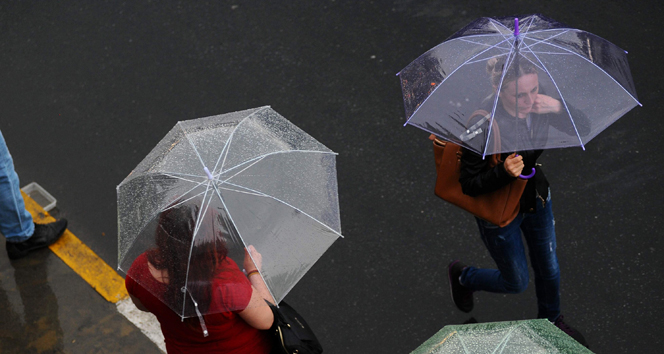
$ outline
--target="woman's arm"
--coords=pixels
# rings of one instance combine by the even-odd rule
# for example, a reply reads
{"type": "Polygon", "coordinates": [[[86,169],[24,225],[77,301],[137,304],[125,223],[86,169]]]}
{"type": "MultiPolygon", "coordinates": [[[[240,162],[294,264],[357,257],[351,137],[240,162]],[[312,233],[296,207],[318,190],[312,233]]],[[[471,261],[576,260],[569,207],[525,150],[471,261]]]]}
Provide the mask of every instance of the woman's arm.
{"type": "Polygon", "coordinates": [[[482,159],[481,156],[464,148],[461,160],[460,176],[459,181],[461,184],[463,193],[473,197],[495,191],[512,182],[515,178],[511,173],[519,172],[523,168],[523,164],[521,156],[515,158],[514,154],[507,158],[505,163],[500,163],[492,168],[487,169],[488,162],[489,157],[482,159]],[[507,168],[514,171],[509,173],[507,168]]]}
{"type": "Polygon", "coordinates": [[[544,94],[538,94],[533,106],[533,113],[542,114],[551,114],[549,120],[549,124],[555,128],[568,134],[574,136],[578,133],[581,136],[587,136],[590,132],[590,122],[586,115],[580,110],[577,109],[567,102],[564,104],[560,101],[544,94]],[[574,126],[572,126],[569,116],[573,117],[574,126]]]}
{"type": "MultiPolygon", "coordinates": [[[[272,311],[265,301],[263,297],[256,288],[252,285],[252,295],[249,303],[245,309],[239,313],[240,317],[251,326],[257,329],[266,330],[272,326],[274,319],[272,311]]],[[[252,276],[256,278],[261,278],[258,276],[252,276]]]]}
{"type": "Polygon", "coordinates": [[[250,325],[255,328],[264,330],[269,329],[274,321],[272,310],[267,305],[264,300],[268,300],[273,305],[275,302],[262,278],[258,272],[262,265],[262,255],[256,251],[254,247],[250,245],[246,251],[245,249],[244,266],[245,270],[252,285],[252,295],[249,303],[245,309],[238,314],[250,325]]]}

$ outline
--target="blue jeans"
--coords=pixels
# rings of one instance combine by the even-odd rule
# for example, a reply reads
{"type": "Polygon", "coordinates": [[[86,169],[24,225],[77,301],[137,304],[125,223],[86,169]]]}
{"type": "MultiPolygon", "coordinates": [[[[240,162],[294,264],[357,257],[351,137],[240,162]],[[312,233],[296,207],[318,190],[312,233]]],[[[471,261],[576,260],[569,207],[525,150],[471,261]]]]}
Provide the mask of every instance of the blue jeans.
{"type": "Polygon", "coordinates": [[[14,170],[13,161],[1,132],[0,133],[0,231],[6,237],[8,242],[20,242],[28,239],[33,234],[34,230],[33,220],[29,212],[25,208],[24,201],[20,191],[18,176],[14,170]]]}
{"type": "Polygon", "coordinates": [[[545,203],[538,199],[535,214],[519,213],[513,222],[503,228],[477,218],[481,237],[489,252],[496,263],[498,269],[481,269],[470,266],[464,269],[460,278],[462,285],[476,291],[481,290],[498,293],[519,293],[525,290],[529,282],[529,275],[525,250],[521,234],[522,232],[527,243],[531,262],[534,271],[536,292],[538,307],[538,318],[547,318],[552,322],[560,315],[560,273],[556,253],[556,240],[551,198],[549,192],[549,197],[545,203]]]}

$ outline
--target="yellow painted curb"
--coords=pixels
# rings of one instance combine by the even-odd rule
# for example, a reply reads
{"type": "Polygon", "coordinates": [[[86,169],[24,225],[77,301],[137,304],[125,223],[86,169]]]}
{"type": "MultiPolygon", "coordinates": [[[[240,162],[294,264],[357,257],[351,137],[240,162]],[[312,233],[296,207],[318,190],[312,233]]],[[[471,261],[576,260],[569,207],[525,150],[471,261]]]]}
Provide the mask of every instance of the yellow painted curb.
{"type": "MultiPolygon", "coordinates": [[[[100,258],[89,248],[84,244],[72,233],[67,229],[57,242],[49,246],[51,250],[105,298],[109,302],[115,303],[128,297],[123,278],[100,258]]],[[[44,209],[26,194],[22,192],[26,208],[32,215],[35,223],[46,223],[56,221],[44,209]]]]}

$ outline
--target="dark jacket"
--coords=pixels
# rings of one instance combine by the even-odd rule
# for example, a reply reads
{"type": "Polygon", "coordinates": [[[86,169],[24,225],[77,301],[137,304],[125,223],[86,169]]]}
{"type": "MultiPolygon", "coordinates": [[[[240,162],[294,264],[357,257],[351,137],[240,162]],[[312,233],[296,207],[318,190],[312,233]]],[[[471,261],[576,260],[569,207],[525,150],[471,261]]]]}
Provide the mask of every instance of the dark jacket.
{"type": "MultiPolygon", "coordinates": [[[[530,147],[537,146],[537,142],[547,141],[550,125],[571,135],[577,132],[568,131],[573,128],[556,114],[537,114],[531,113],[530,126],[528,126],[526,119],[520,119],[515,122],[516,118],[508,114],[499,102],[494,118],[500,129],[501,147],[511,152],[501,154],[500,160],[504,161],[513,151],[513,147],[530,147]],[[567,124],[561,124],[556,122],[562,122],[567,124]]],[[[492,192],[510,183],[516,179],[508,174],[502,162],[492,168],[488,166],[489,160],[470,150],[463,148],[460,172],[460,181],[464,194],[474,196],[492,192]]],[[[541,167],[536,161],[544,150],[532,148],[516,152],[523,157],[524,165],[523,174],[529,174],[532,168],[536,169],[536,175],[528,181],[520,202],[520,212],[534,212],[537,201],[544,203],[548,196],[549,183],[541,167]]],[[[581,136],[589,135],[591,126],[583,113],[568,106],[575,118],[576,128],[581,136]]],[[[487,105],[484,109],[491,113],[491,107],[487,105]]],[[[566,111],[560,114],[567,115],[566,111]]],[[[471,121],[469,125],[476,124],[471,121]]],[[[486,100],[490,103],[494,100],[486,100]]]]}

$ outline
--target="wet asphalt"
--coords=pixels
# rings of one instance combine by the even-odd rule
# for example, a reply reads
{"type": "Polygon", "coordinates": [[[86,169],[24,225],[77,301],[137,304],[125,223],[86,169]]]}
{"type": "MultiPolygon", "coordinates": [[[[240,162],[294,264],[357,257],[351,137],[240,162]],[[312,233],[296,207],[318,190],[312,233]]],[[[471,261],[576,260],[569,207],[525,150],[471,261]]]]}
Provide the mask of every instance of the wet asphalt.
{"type": "MultiPolygon", "coordinates": [[[[653,1],[566,1],[469,3],[465,1],[195,1],[63,1],[53,2],[20,1],[0,3],[0,128],[14,157],[22,186],[35,180],[58,199],[58,215],[69,218],[69,229],[112,267],[117,265],[116,187],[177,121],[268,105],[339,154],[337,161],[343,238],[335,243],[286,298],[307,318],[328,353],[409,353],[446,324],[526,319],[536,316],[534,284],[520,295],[475,294],[475,310],[468,315],[457,311],[449,297],[445,266],[454,258],[486,268],[494,265],[479,238],[473,218],[433,195],[435,172],[427,133],[402,125],[405,120],[397,71],[477,17],[538,13],[604,37],[627,51],[641,107],[634,109],[588,144],[586,152],[578,148],[547,151],[541,159],[552,187],[562,281],[562,308],[567,322],[581,330],[596,353],[659,353],[663,344],[662,217],[664,146],[660,104],[663,72],[659,30],[663,4],[653,1]]],[[[1,353],[153,353],[158,349],[47,249],[13,263],[0,253],[0,305],[1,353]]]]}

